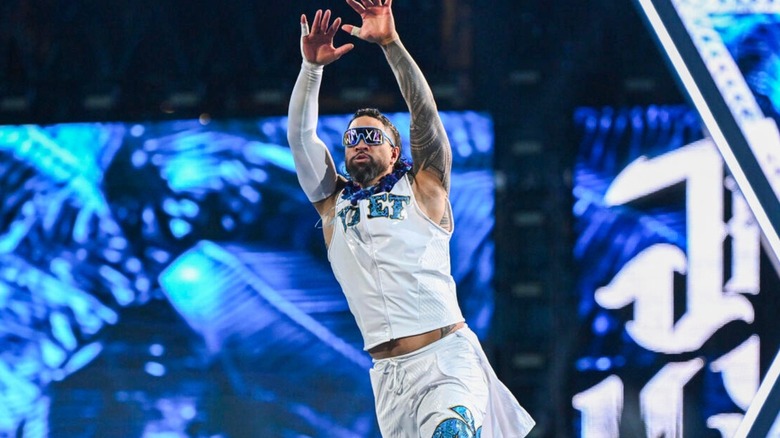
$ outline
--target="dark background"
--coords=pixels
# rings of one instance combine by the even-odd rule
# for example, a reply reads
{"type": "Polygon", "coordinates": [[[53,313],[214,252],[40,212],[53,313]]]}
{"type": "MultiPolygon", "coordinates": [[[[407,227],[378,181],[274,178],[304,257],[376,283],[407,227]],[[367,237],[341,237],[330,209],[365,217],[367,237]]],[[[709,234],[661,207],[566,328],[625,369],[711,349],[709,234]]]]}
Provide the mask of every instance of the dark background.
{"type": "MultiPolygon", "coordinates": [[[[477,109],[492,114],[495,123],[496,215],[496,311],[493,331],[486,345],[497,372],[538,420],[537,436],[569,436],[571,401],[564,389],[576,328],[572,262],[571,173],[577,147],[572,121],[573,110],[579,106],[672,104],[685,103],[645,25],[631,1],[584,0],[552,1],[395,0],[394,11],[400,36],[430,81],[441,110],[477,109]]],[[[0,3],[0,124],[94,121],[149,121],[199,118],[224,119],[286,114],[287,100],[300,66],[298,18],[302,12],[311,17],[317,8],[330,8],[347,23],[359,24],[358,17],[344,1],[289,1],[232,0],[228,2],[164,0],[6,0],[0,3]]],[[[321,94],[321,113],[338,114],[369,105],[389,112],[405,109],[393,77],[377,47],[358,41],[355,51],[327,68],[321,94]]],[[[345,33],[337,36],[337,45],[352,39],[345,33]]]]}

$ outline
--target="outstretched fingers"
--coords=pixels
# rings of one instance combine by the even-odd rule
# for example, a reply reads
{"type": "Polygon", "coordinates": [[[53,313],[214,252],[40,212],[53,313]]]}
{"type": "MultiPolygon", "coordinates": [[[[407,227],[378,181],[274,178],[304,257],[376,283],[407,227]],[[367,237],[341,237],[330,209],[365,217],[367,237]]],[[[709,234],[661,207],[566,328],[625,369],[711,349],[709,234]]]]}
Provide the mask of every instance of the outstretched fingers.
{"type": "Polygon", "coordinates": [[[350,43],[347,43],[335,49],[334,54],[336,55],[337,59],[342,57],[342,56],[350,51],[354,48],[354,44],[350,43]]]}
{"type": "Polygon", "coordinates": [[[317,32],[320,27],[321,22],[322,18],[322,10],[317,10],[315,14],[312,22],[311,29],[313,33],[317,33],[317,32]]]}
{"type": "MultiPolygon", "coordinates": [[[[334,35],[341,23],[341,17],[338,17],[334,19],[333,23],[330,23],[332,15],[331,10],[317,10],[311,23],[310,32],[312,34],[334,35]]],[[[308,26],[305,14],[301,16],[301,27],[306,26],[307,30],[304,34],[309,34],[308,26]]]]}
{"type": "Polygon", "coordinates": [[[337,17],[326,31],[328,34],[335,35],[341,24],[341,18],[337,17]]]}
{"type": "Polygon", "coordinates": [[[360,28],[356,26],[347,24],[341,26],[341,29],[346,32],[354,36],[359,36],[359,32],[360,28]]]}
{"type": "Polygon", "coordinates": [[[349,4],[357,13],[362,15],[366,10],[365,6],[361,3],[355,0],[346,0],[347,4],[349,4]]]}
{"type": "Polygon", "coordinates": [[[356,12],[361,13],[369,7],[378,6],[383,6],[390,7],[392,4],[392,0],[346,0],[347,2],[356,12]]]}
{"type": "Polygon", "coordinates": [[[302,13],[300,21],[301,33],[302,36],[307,36],[309,33],[309,28],[307,20],[307,19],[304,13],[303,15],[302,13]]]}
{"type": "Polygon", "coordinates": [[[326,10],[323,16],[320,24],[321,28],[320,29],[323,33],[327,33],[328,31],[330,18],[331,16],[331,12],[330,10],[326,10]]]}

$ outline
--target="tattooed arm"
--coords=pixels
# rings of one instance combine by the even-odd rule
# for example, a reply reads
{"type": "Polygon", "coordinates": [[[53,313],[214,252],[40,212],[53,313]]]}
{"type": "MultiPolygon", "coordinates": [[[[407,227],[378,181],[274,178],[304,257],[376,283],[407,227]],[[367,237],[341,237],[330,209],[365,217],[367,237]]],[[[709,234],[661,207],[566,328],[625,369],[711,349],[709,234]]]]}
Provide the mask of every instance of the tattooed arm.
{"type": "Polygon", "coordinates": [[[422,171],[429,172],[439,180],[447,192],[450,187],[450,177],[452,162],[452,151],[445,129],[439,116],[433,94],[422,72],[398,38],[382,46],[387,59],[398,82],[403,96],[409,109],[411,117],[410,144],[416,172],[422,171]]]}
{"type": "Polygon", "coordinates": [[[444,189],[444,196],[449,192],[452,157],[451,147],[437,109],[432,92],[421,70],[401,42],[397,34],[391,9],[392,0],[347,0],[348,4],[362,17],[362,27],[347,25],[342,26],[343,30],[363,40],[379,44],[382,48],[399,85],[411,115],[411,124],[410,141],[416,181],[420,182],[418,176],[423,176],[423,185],[433,182],[444,189]]]}
{"type": "Polygon", "coordinates": [[[342,26],[343,30],[363,40],[379,44],[382,48],[399,85],[411,115],[410,143],[415,175],[413,189],[420,206],[429,218],[448,231],[453,229],[451,210],[448,199],[452,161],[451,147],[437,109],[431,90],[418,66],[402,44],[397,34],[391,9],[392,0],[347,0],[348,4],[362,17],[362,27],[347,24],[342,26]]]}

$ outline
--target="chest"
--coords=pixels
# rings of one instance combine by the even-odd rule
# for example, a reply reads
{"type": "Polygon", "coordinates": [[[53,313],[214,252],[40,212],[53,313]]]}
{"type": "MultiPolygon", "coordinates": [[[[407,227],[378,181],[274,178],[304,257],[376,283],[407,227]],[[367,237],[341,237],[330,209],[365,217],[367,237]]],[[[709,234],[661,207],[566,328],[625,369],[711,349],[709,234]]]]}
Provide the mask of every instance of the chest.
{"type": "Polygon", "coordinates": [[[335,221],[337,226],[341,227],[345,232],[349,229],[366,225],[367,221],[373,221],[375,226],[389,225],[383,221],[406,221],[409,217],[409,213],[411,209],[412,197],[408,195],[389,193],[386,192],[373,195],[359,202],[354,205],[349,202],[342,202],[337,205],[335,221]]]}

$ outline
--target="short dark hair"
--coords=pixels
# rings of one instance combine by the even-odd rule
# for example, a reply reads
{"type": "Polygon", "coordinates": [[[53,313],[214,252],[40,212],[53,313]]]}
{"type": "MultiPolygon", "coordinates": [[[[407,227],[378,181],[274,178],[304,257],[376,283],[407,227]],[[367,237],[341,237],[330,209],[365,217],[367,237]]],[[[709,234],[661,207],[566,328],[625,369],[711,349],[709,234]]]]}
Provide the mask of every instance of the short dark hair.
{"type": "Polygon", "coordinates": [[[402,151],[402,140],[398,130],[389,119],[388,117],[375,108],[361,108],[354,113],[348,124],[349,126],[357,118],[365,116],[371,117],[381,122],[389,133],[395,145],[399,150],[399,159],[395,162],[395,167],[401,166],[400,159],[402,151]]]}

